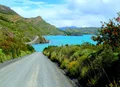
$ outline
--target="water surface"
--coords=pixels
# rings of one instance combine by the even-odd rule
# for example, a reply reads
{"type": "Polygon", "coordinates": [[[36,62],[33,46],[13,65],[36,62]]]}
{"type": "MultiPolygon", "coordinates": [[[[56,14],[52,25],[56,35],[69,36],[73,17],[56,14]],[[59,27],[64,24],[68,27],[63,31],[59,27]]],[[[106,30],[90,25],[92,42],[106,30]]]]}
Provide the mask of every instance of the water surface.
{"type": "Polygon", "coordinates": [[[84,43],[85,42],[89,42],[93,44],[97,43],[95,42],[90,38],[94,35],[85,35],[81,36],[44,36],[44,37],[51,42],[44,44],[36,44],[32,45],[36,51],[41,52],[42,52],[44,48],[49,46],[52,45],[57,45],[57,46],[69,44],[70,45],[75,45],[79,44],[77,45],[84,43]]]}

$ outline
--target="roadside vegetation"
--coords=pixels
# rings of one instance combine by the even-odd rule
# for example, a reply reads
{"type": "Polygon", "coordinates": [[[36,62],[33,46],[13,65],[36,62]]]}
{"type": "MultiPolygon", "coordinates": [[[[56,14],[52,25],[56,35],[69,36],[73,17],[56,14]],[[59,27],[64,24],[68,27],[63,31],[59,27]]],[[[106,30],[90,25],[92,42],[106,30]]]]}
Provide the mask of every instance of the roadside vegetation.
{"type": "Polygon", "coordinates": [[[0,38],[1,36],[0,41],[0,63],[3,63],[4,61],[16,58],[23,56],[27,54],[29,54],[33,52],[34,52],[34,50],[32,46],[28,45],[27,45],[23,42],[21,38],[15,37],[11,32],[4,30],[6,29],[2,30],[1,28],[0,34],[0,38]]]}
{"type": "Polygon", "coordinates": [[[77,79],[79,84],[83,86],[84,87],[120,87],[120,16],[118,13],[118,17],[111,20],[107,23],[102,23],[102,26],[99,32],[98,36],[95,36],[91,38],[95,41],[97,41],[97,44],[95,45],[88,43],[87,42],[80,45],[74,45],[56,46],[49,46],[49,47],[44,49],[43,53],[51,60],[59,65],[60,69],[61,67],[71,79],[77,79]]]}

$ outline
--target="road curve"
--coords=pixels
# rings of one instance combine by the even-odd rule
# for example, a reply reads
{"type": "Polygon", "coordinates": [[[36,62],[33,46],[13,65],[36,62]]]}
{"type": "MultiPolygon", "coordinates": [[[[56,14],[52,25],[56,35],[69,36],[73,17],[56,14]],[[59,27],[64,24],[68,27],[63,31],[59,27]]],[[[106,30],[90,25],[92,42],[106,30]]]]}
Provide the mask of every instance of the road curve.
{"type": "Polygon", "coordinates": [[[40,52],[36,52],[20,60],[6,66],[0,69],[0,87],[73,87],[71,83],[65,76],[58,68],[59,67],[56,67],[54,63],[53,63],[40,52]]]}
{"type": "Polygon", "coordinates": [[[34,44],[39,38],[39,36],[37,36],[34,38],[35,39],[29,42],[24,43],[26,44],[34,44]]]}

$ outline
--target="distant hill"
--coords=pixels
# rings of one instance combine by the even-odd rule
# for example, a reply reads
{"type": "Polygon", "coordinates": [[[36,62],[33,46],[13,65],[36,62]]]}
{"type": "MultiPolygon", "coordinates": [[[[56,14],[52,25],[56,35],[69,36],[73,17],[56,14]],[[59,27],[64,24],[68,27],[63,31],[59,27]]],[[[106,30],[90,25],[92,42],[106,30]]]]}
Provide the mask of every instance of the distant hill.
{"type": "Polygon", "coordinates": [[[101,28],[99,27],[83,27],[85,28],[81,28],[77,29],[80,30],[82,34],[98,34],[99,32],[97,31],[101,28]]]}
{"type": "Polygon", "coordinates": [[[101,28],[97,27],[86,27],[82,28],[73,26],[74,27],[66,27],[58,28],[61,30],[67,35],[80,36],[78,35],[87,34],[97,34],[99,29],[101,28]]]}
{"type": "Polygon", "coordinates": [[[72,29],[68,28],[68,29],[63,30],[66,35],[73,36],[81,36],[82,34],[80,30],[78,29],[72,29]]]}

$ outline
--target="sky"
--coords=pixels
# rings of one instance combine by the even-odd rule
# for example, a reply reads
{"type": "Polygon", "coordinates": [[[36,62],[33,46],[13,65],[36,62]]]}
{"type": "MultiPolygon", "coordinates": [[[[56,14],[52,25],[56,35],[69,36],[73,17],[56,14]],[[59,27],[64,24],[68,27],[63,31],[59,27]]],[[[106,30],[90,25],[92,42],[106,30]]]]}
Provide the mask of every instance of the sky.
{"type": "Polygon", "coordinates": [[[117,15],[117,14],[120,10],[120,0],[1,0],[0,3],[0,4],[8,6],[18,13],[19,14],[24,17],[27,18],[40,16],[47,22],[57,27],[75,26],[80,27],[101,27],[101,21],[104,22],[108,22],[110,18],[111,19],[118,16],[117,15]]]}

